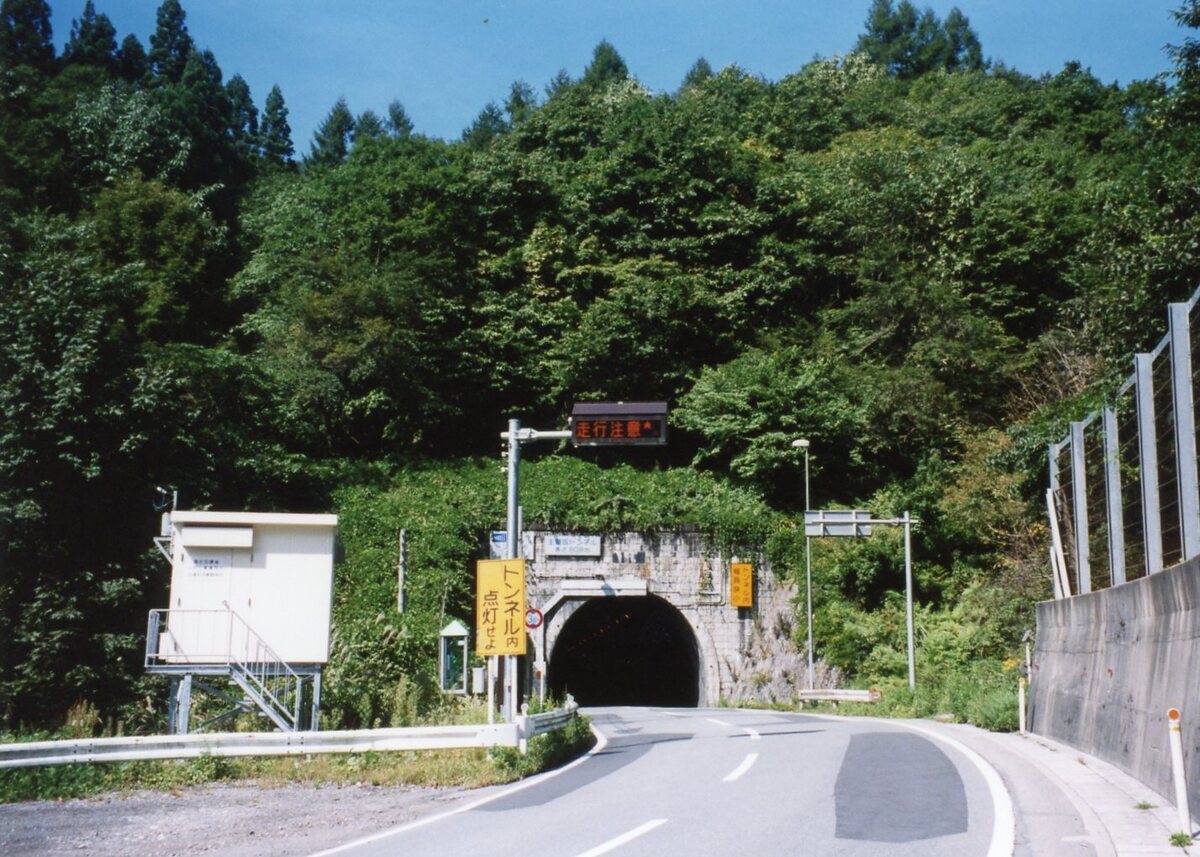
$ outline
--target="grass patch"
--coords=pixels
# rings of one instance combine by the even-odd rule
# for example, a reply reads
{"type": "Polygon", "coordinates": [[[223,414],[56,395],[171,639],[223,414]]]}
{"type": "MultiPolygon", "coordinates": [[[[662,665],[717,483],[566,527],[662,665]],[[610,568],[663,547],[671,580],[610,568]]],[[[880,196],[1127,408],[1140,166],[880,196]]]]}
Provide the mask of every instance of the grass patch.
{"type": "Polygon", "coordinates": [[[169,790],[236,778],[240,761],[221,757],[203,756],[195,759],[172,761],[98,763],[74,764],[0,770],[0,803],[36,800],[56,800],[86,797],[107,792],[141,789],[169,790]]]}
{"type": "Polygon", "coordinates": [[[595,741],[586,718],[576,717],[566,728],[530,739],[528,753],[522,756],[515,748],[478,749],[321,754],[302,757],[228,757],[205,756],[194,759],[148,762],[95,763],[0,770],[0,803],[79,798],[110,792],[127,792],[139,789],[170,790],[218,782],[251,782],[265,786],[278,786],[295,783],[397,785],[474,788],[513,781],[557,766],[589,750],[595,741]]]}
{"type": "Polygon", "coordinates": [[[1178,832],[1173,834],[1172,834],[1169,841],[1171,845],[1176,847],[1185,848],[1193,844],[1193,839],[1187,832],[1178,832]]]}
{"type": "Polygon", "coordinates": [[[881,691],[882,699],[879,703],[808,703],[812,710],[866,716],[921,719],[938,717],[956,722],[969,723],[989,731],[1010,732],[1018,728],[1017,677],[998,662],[984,661],[969,667],[946,674],[940,678],[917,676],[917,688],[909,689],[906,678],[888,678],[871,685],[881,691]]]}

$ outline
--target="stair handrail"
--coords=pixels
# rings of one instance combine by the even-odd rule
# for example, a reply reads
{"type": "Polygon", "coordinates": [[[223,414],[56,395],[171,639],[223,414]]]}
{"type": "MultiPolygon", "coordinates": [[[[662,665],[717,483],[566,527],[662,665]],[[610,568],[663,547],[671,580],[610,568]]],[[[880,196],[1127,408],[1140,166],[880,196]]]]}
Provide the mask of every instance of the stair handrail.
{"type": "MultiPolygon", "coordinates": [[[[299,693],[302,680],[262,637],[225,601],[230,617],[230,642],[228,653],[231,664],[236,666],[256,687],[258,694],[289,724],[285,729],[296,730],[299,719],[299,693]],[[250,641],[254,643],[257,654],[264,654],[268,657],[259,660],[245,661],[235,658],[233,642],[233,621],[239,622],[250,641]],[[289,709],[285,702],[279,699],[267,682],[281,680],[285,686],[284,697],[291,693],[295,698],[295,709],[289,709]],[[267,669],[273,669],[276,674],[268,679],[267,669]],[[251,665],[257,665],[258,670],[251,669],[251,665]]],[[[283,723],[275,722],[283,728],[283,723]]]]}
{"type": "MultiPolygon", "coordinates": [[[[300,718],[300,696],[303,680],[254,628],[224,601],[224,609],[202,610],[155,609],[150,611],[146,647],[145,664],[149,668],[174,662],[178,664],[223,663],[228,668],[230,677],[240,685],[269,718],[285,731],[297,730],[300,718]],[[170,622],[172,614],[220,617],[225,623],[223,652],[190,652],[183,649],[170,622]],[[170,651],[163,652],[160,643],[163,632],[170,637],[170,651]],[[290,708],[287,702],[289,696],[294,703],[290,708]]],[[[220,635],[220,625],[211,628],[220,635]]]]}

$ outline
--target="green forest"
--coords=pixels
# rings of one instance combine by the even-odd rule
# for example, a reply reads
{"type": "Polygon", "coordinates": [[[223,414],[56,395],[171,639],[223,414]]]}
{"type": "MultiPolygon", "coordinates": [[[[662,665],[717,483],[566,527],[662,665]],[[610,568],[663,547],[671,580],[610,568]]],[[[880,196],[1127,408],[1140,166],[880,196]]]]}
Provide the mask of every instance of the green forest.
{"type": "MultiPolygon", "coordinates": [[[[991,58],[962,13],[939,17],[904,0],[865,0],[862,34],[844,55],[812,59],[777,81],[698,59],[674,92],[649,92],[612,43],[600,42],[577,79],[564,71],[539,87],[520,80],[451,141],[418,134],[398,97],[383,114],[335,103],[311,141],[292,140],[284,92],[254,93],[190,35],[180,0],[163,0],[149,45],[125,35],[89,0],[67,34],[53,34],[45,0],[0,2],[0,729],[52,729],[86,705],[113,731],[163,731],[167,693],[142,668],[147,609],[165,606],[168,568],[150,542],[158,531],[157,486],[179,489],[181,508],[339,513],[345,558],[338,565],[325,723],[345,727],[399,724],[436,708],[436,633],[444,616],[471,617],[473,564],[485,533],[505,519],[500,435],[511,417],[543,430],[563,428],[574,401],[669,401],[670,445],[622,451],[531,446],[523,463],[525,522],[592,531],[698,526],[717,544],[758,551],[779,577],[804,579],[803,462],[790,440],[810,438],[812,505],[916,516],[917,672],[933,681],[1007,681],[1034,603],[1051,595],[1043,503],[1046,445],[1096,404],[1165,327],[1165,306],[1200,285],[1200,0],[1155,12],[1179,22],[1179,43],[1164,50],[1162,76],[1120,86],[1099,80],[1078,62],[1035,78],[991,58]],[[402,527],[410,540],[408,610],[396,612],[395,543],[402,527]]],[[[816,651],[850,683],[887,683],[904,675],[903,568],[896,537],[814,548],[816,651]]],[[[793,632],[802,646],[807,629],[801,603],[793,632]]]]}

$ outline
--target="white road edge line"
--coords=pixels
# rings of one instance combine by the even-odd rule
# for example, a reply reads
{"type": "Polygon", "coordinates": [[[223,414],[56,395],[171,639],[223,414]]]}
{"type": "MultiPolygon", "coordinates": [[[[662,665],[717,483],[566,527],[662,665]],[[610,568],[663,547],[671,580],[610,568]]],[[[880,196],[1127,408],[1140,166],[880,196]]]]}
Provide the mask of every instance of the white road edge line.
{"type": "Polygon", "coordinates": [[[975,751],[955,739],[939,734],[933,730],[911,724],[895,721],[885,721],[920,733],[954,748],[976,767],[982,776],[990,792],[994,810],[992,836],[986,857],[1012,857],[1015,850],[1015,814],[1011,798],[999,774],[994,767],[975,751]]]}
{"type": "Polygon", "coordinates": [[[513,786],[494,793],[478,800],[435,815],[429,816],[309,855],[309,857],[326,857],[368,844],[380,841],[447,818],[470,811],[506,796],[519,792],[553,778],[583,763],[595,755],[603,751],[609,741],[593,724],[591,729],[597,740],[596,745],[585,755],[561,767],[521,781],[513,786]]]}
{"type": "Polygon", "coordinates": [[[582,854],[577,855],[577,857],[598,857],[611,851],[647,833],[665,823],[667,819],[661,818],[651,820],[582,854]]]}
{"type": "Polygon", "coordinates": [[[758,758],[758,753],[749,753],[737,768],[724,777],[723,782],[732,782],[737,780],[751,768],[758,758]]]}

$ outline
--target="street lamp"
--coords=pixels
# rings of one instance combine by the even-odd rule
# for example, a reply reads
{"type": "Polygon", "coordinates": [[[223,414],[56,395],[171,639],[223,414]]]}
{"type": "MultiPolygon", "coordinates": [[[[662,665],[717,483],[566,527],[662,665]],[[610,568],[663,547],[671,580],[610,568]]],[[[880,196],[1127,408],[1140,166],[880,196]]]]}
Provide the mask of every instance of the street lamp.
{"type": "MultiPolygon", "coordinates": [[[[811,539],[807,534],[806,527],[806,581],[807,603],[807,638],[808,660],[808,690],[814,690],[813,618],[812,599],[811,560],[811,539]]],[[[811,509],[809,489],[809,439],[800,438],[792,441],[792,447],[803,451],[805,463],[805,512],[811,509]]]]}

